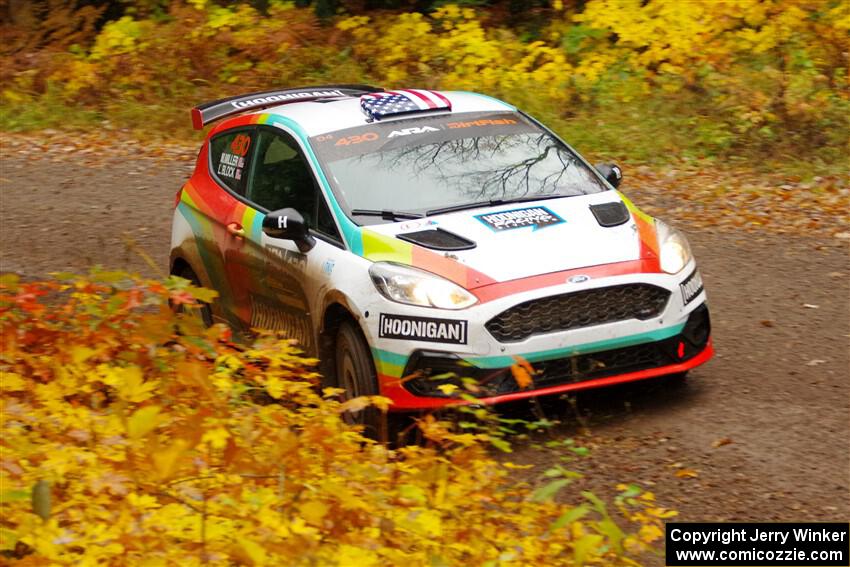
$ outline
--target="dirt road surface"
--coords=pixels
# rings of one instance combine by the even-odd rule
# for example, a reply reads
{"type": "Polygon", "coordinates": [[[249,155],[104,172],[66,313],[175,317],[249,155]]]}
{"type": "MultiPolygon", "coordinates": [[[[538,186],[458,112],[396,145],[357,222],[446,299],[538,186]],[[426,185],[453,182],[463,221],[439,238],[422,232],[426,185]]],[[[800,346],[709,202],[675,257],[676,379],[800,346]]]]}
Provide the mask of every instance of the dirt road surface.
{"type": "MultiPolygon", "coordinates": [[[[534,465],[538,473],[557,463],[585,474],[576,487],[610,495],[616,483],[633,482],[655,491],[659,502],[680,511],[679,520],[844,521],[850,519],[850,375],[848,353],[850,330],[850,276],[847,240],[843,237],[774,236],[711,228],[695,230],[684,223],[702,269],[712,311],[716,357],[679,385],[658,381],[582,394],[571,404],[561,400],[545,400],[544,410],[563,421],[551,434],[520,444],[511,459],[534,465]],[[577,456],[565,446],[545,447],[545,442],[574,436],[576,444],[590,448],[590,457],[577,456]]],[[[155,159],[129,156],[94,159],[78,152],[20,155],[5,150],[0,161],[0,269],[35,277],[54,271],[84,271],[94,264],[158,275],[136,251],[143,248],[165,272],[174,194],[192,169],[191,154],[155,159]]],[[[623,190],[641,205],[651,205],[653,197],[629,186],[628,165],[623,190]]],[[[568,490],[562,497],[576,499],[578,491],[568,490]]]]}

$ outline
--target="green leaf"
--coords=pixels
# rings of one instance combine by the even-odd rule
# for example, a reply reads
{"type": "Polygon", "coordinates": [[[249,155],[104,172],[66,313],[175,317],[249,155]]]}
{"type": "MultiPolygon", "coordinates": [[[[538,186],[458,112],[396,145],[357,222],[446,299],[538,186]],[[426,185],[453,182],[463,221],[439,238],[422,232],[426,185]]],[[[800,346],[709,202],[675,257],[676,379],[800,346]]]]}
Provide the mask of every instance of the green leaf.
{"type": "Polygon", "coordinates": [[[551,482],[533,492],[531,500],[535,502],[541,502],[553,499],[560,490],[572,482],[571,479],[563,478],[551,482]]]}
{"type": "Polygon", "coordinates": [[[503,439],[498,437],[490,436],[489,440],[492,445],[496,448],[504,452],[508,453],[512,452],[512,449],[510,443],[503,439]]]}
{"type": "Polygon", "coordinates": [[[594,509],[607,518],[608,515],[606,506],[602,500],[593,493],[588,491],[582,491],[581,495],[591,502],[594,506],[594,509]]]}
{"type": "Polygon", "coordinates": [[[21,490],[10,489],[2,491],[0,494],[0,503],[6,504],[7,503],[25,501],[29,499],[31,495],[29,490],[21,490]]]}
{"type": "Polygon", "coordinates": [[[588,507],[584,505],[580,505],[569,510],[563,514],[552,524],[551,529],[556,530],[580,519],[589,513],[588,507]]]}
{"type": "Polygon", "coordinates": [[[50,486],[48,482],[44,480],[39,480],[33,486],[31,499],[33,512],[45,521],[47,521],[50,516],[51,510],[51,495],[50,486]]]}
{"type": "Polygon", "coordinates": [[[4,274],[0,275],[0,286],[12,288],[17,288],[20,279],[17,274],[9,273],[4,274]]]}

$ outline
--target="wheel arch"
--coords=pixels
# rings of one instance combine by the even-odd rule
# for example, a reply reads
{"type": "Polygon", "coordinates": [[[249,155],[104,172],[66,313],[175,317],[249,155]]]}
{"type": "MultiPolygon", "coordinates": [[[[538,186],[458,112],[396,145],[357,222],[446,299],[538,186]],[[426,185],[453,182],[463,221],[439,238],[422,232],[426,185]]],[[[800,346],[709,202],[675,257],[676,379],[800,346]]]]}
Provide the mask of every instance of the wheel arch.
{"type": "Polygon", "coordinates": [[[320,371],[322,375],[332,379],[335,374],[335,344],[337,332],[342,324],[347,321],[360,331],[366,343],[370,348],[368,336],[361,323],[362,318],[356,314],[357,310],[352,307],[348,298],[341,293],[329,298],[323,311],[318,335],[318,357],[320,361],[320,371]]]}

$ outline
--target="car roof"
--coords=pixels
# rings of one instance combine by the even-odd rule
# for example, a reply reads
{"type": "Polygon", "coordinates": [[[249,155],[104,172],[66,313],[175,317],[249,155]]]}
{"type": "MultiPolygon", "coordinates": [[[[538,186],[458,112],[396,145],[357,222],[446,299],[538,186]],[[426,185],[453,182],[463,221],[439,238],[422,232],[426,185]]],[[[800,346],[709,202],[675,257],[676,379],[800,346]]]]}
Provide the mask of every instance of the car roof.
{"type": "MultiPolygon", "coordinates": [[[[351,96],[349,97],[338,97],[309,101],[289,103],[248,113],[256,115],[269,114],[294,120],[310,137],[327,133],[370,124],[369,117],[361,110],[359,97],[351,96]]],[[[380,119],[381,123],[437,114],[453,114],[471,112],[516,111],[515,107],[497,99],[482,94],[460,91],[437,91],[451,102],[451,111],[434,111],[402,115],[397,117],[380,119]]]]}

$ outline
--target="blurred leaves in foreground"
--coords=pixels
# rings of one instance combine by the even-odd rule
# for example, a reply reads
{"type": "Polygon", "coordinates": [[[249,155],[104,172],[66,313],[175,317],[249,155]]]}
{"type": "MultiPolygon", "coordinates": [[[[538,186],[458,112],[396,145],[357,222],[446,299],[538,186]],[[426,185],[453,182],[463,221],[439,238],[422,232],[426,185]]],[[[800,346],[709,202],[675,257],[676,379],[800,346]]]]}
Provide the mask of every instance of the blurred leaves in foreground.
{"type": "MultiPolygon", "coordinates": [[[[487,431],[455,427],[430,415],[418,420],[424,443],[393,449],[370,440],[340,418],[343,411],[363,406],[359,399],[341,402],[338,389],[319,389],[313,361],[302,359],[291,343],[266,336],[249,346],[234,345],[223,327],[204,328],[191,314],[195,300],[212,300],[211,293],[174,278],[162,282],[131,279],[122,273],[97,271],[86,277],[59,275],[56,281],[25,283],[8,274],[0,279],[2,430],[0,556],[19,565],[197,565],[417,565],[582,564],[628,565],[662,539],[662,521],[676,513],[657,506],[651,493],[626,485],[610,507],[590,493],[565,494],[574,472],[549,470],[538,488],[517,478],[518,465],[492,457],[487,431]],[[184,305],[187,315],[175,315],[168,303],[184,305]]],[[[388,399],[370,400],[385,408],[388,399]]]]}
{"type": "Polygon", "coordinates": [[[5,42],[0,52],[3,109],[0,124],[12,130],[62,124],[67,116],[89,111],[115,125],[188,132],[187,109],[198,102],[237,92],[324,82],[372,81],[388,87],[409,86],[483,91],[518,105],[566,133],[584,149],[606,148],[611,152],[648,159],[683,153],[695,156],[750,156],[843,163],[847,153],[850,128],[850,3],[842,0],[732,0],[721,2],[682,2],[678,0],[589,0],[585,2],[540,1],[524,3],[491,1],[441,2],[314,2],[261,1],[218,3],[208,0],[99,2],[57,1],[34,22],[3,26],[5,42]]]}

